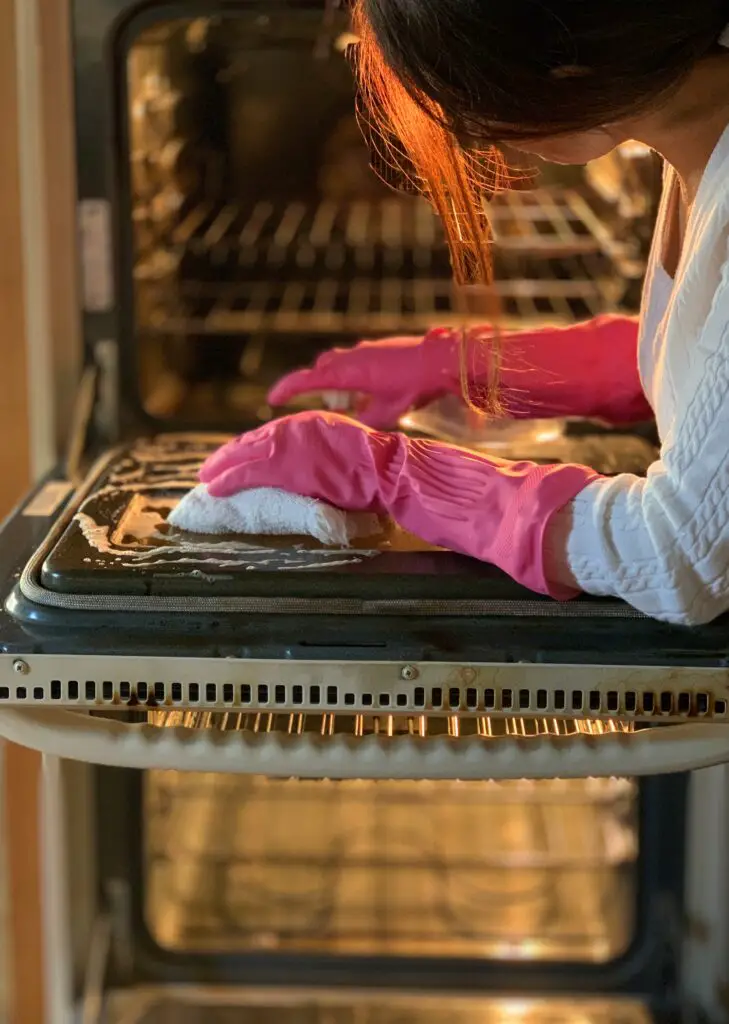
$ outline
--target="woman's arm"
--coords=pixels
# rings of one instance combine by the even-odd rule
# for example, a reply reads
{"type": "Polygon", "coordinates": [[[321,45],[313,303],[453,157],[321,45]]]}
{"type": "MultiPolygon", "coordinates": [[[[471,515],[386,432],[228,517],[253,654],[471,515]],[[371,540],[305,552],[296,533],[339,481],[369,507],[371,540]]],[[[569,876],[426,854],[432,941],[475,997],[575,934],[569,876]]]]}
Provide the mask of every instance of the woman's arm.
{"type": "MultiPolygon", "coordinates": [[[[653,413],[642,391],[637,362],[638,323],[633,318],[604,316],[574,326],[509,333],[499,339],[503,351],[501,385],[506,415],[531,418],[573,416],[600,418],[614,425],[650,420],[653,413]]],[[[374,342],[363,342],[351,349],[335,349],[322,354],[311,369],[298,370],[281,379],[270,392],[269,401],[276,406],[286,405],[292,398],[307,393],[332,391],[367,396],[357,412],[361,421],[375,428],[393,428],[404,413],[447,394],[462,395],[460,332],[445,328],[432,330],[423,337],[390,338],[374,342]]],[[[476,328],[469,332],[468,360],[470,392],[476,396],[489,385],[491,328],[476,328]]]]}
{"type": "Polygon", "coordinates": [[[613,425],[636,423],[653,418],[653,413],[643,391],[638,371],[637,350],[639,325],[637,319],[617,316],[602,316],[586,322],[559,329],[509,334],[503,340],[503,361],[501,373],[503,400],[507,415],[517,418],[572,416],[601,419],[613,425]]]}
{"type": "Polygon", "coordinates": [[[563,585],[576,586],[588,593],[619,596],[646,614],[671,622],[689,625],[708,622],[729,609],[729,326],[725,321],[729,303],[729,285],[726,280],[700,336],[692,340],[690,356],[673,388],[678,391],[676,417],[666,435],[660,460],[651,467],[646,480],[629,475],[592,482],[562,511],[552,518],[546,537],[548,578],[563,585]]]}

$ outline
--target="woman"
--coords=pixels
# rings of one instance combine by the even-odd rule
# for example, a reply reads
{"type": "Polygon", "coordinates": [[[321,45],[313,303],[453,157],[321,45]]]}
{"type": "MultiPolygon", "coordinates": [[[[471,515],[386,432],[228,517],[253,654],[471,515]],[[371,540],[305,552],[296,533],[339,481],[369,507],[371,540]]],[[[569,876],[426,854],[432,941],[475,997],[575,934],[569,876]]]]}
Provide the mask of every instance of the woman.
{"type": "MultiPolygon", "coordinates": [[[[330,413],[303,413],[268,424],[219,450],[203,467],[202,477],[215,497],[258,486],[278,486],[347,508],[385,512],[423,539],[495,564],[532,589],[562,599],[580,592],[619,596],[650,616],[685,625],[708,622],[729,608],[729,65],[728,0],[510,0],[361,0],[357,10],[360,84],[384,138],[399,138],[422,188],[445,219],[457,276],[486,271],[484,226],[479,218],[479,190],[489,184],[472,172],[483,163],[474,151],[500,141],[555,162],[580,163],[599,157],[629,138],[646,143],[666,161],[664,193],[646,282],[640,325],[623,318],[603,319],[568,329],[502,338],[503,372],[498,382],[493,359],[468,377],[489,398],[498,385],[507,415],[583,414],[620,422],[655,413],[662,442],[660,457],[644,479],[629,475],[606,479],[585,467],[506,462],[431,441],[409,440],[330,413]]],[[[418,339],[394,339],[324,355],[313,367],[282,380],[270,397],[277,404],[303,392],[342,388],[372,396],[363,418],[376,427],[391,426],[407,408],[461,387],[459,338],[445,329],[418,339]]]]}

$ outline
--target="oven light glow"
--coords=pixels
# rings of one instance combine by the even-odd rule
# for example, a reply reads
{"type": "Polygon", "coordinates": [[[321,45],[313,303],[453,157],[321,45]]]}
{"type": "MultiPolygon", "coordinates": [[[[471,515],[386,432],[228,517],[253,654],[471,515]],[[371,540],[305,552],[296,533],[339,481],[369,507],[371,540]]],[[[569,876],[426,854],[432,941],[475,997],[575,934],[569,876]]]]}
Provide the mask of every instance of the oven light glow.
{"type": "Polygon", "coordinates": [[[533,1015],[536,1005],[535,1001],[517,1000],[505,1000],[499,1004],[499,1024],[517,1024],[526,1020],[533,1015]]]}
{"type": "MultiPolygon", "coordinates": [[[[544,1013],[551,1020],[557,1018],[552,1016],[553,1011],[550,1006],[550,1002],[541,1000],[507,999],[498,1001],[497,1024],[538,1024],[544,1013]]],[[[595,1024],[597,1017],[594,1009],[581,1009],[578,1004],[574,1008],[574,1014],[569,1015],[568,1024],[595,1024]]]]}
{"type": "Polygon", "coordinates": [[[539,959],[543,952],[543,942],[531,938],[518,941],[512,941],[502,942],[496,945],[495,955],[497,959],[504,959],[528,961],[539,959]]]}
{"type": "Polygon", "coordinates": [[[513,1000],[505,1000],[500,1008],[502,1021],[506,1024],[523,1019],[533,1008],[533,1002],[522,1001],[515,999],[513,1000]]]}

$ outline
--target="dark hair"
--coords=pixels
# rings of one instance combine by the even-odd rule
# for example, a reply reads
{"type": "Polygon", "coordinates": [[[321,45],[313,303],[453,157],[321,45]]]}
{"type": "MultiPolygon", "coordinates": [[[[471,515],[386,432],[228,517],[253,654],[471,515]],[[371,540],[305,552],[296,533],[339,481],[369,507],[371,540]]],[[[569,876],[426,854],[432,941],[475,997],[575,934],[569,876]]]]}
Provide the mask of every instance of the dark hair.
{"type": "Polygon", "coordinates": [[[729,2],[721,0],[490,0],[360,0],[361,17],[368,23],[383,58],[416,101],[434,103],[450,129],[460,138],[496,142],[548,136],[587,129],[622,119],[660,98],[677,84],[699,58],[706,55],[729,20],[729,2]]]}
{"type": "Polygon", "coordinates": [[[729,19],[729,0],[355,0],[356,66],[368,137],[377,139],[382,160],[409,174],[413,184],[430,199],[443,220],[457,282],[490,281],[489,230],[483,198],[505,185],[505,169],[494,144],[586,130],[633,116],[671,93],[698,60],[709,53],[729,19]]]}

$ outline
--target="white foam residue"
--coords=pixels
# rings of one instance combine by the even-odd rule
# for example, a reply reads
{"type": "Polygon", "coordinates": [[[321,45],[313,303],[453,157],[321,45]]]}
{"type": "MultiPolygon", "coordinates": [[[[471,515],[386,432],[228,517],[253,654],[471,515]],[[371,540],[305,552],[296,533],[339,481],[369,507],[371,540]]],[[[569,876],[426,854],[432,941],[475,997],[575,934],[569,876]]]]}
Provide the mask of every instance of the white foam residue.
{"type": "Polygon", "coordinates": [[[345,547],[349,537],[366,535],[373,532],[374,516],[360,523],[347,536],[337,537],[333,546],[316,549],[300,543],[283,547],[250,542],[240,536],[222,535],[218,538],[168,530],[167,515],[185,493],[197,489],[197,467],[227,438],[208,435],[169,435],[159,439],[142,441],[123,455],[108,475],[102,487],[90,496],[74,518],[90,548],[99,555],[109,556],[117,567],[133,569],[165,567],[173,574],[177,565],[195,565],[216,569],[264,569],[268,571],[309,570],[358,564],[379,554],[378,550],[352,550],[345,547]],[[114,518],[114,522],[104,522],[104,518],[114,518]]]}
{"type": "Polygon", "coordinates": [[[219,568],[272,568],[278,571],[288,569],[311,569],[360,563],[366,558],[374,557],[379,552],[372,550],[352,550],[332,548],[317,550],[307,550],[298,545],[288,548],[276,548],[258,545],[237,539],[216,540],[175,537],[170,543],[144,547],[135,547],[116,544],[110,539],[108,526],[99,524],[86,511],[80,511],[74,516],[88,544],[101,554],[115,557],[116,564],[124,568],[143,568],[166,566],[172,571],[177,564],[194,564],[212,566],[219,568]]]}

